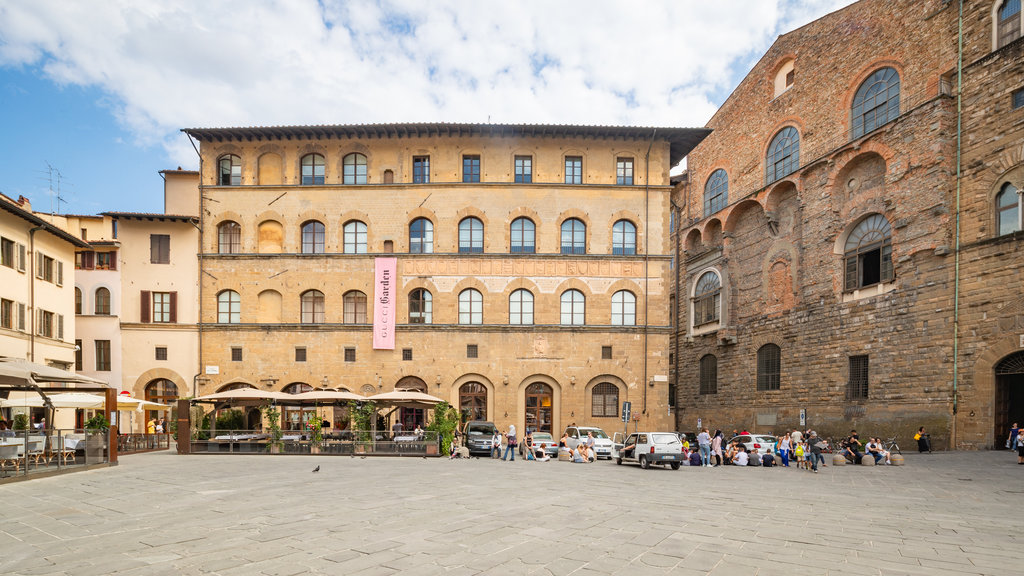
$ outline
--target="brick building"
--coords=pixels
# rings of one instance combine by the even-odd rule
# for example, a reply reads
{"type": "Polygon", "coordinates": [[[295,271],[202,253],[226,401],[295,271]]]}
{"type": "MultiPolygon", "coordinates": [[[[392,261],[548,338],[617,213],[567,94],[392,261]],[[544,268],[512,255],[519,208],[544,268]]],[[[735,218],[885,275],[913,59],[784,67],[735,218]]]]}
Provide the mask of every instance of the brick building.
{"type": "Polygon", "coordinates": [[[739,426],[770,430],[799,427],[802,410],[808,425],[833,436],[855,427],[871,433],[908,435],[925,425],[937,446],[986,447],[1024,398],[1019,375],[994,376],[998,365],[1006,372],[1024,344],[1018,268],[1021,262],[1019,195],[999,197],[1009,208],[997,208],[999,193],[1021,187],[1022,109],[1013,107],[1022,85],[1019,2],[964,2],[963,116],[957,139],[958,4],[941,0],[919,2],[863,0],[780,37],[707,124],[714,132],[688,155],[688,170],[676,187],[674,202],[681,225],[673,239],[680,262],[675,286],[677,331],[672,341],[679,429],[693,429],[697,420],[726,429],[739,426]],[[958,188],[957,153],[964,171],[958,188]]]}
{"type": "MultiPolygon", "coordinates": [[[[402,388],[421,390],[449,401],[469,417],[557,432],[574,421],[619,430],[621,402],[630,400],[642,426],[671,427],[668,403],[669,293],[671,278],[669,171],[708,131],[667,128],[430,124],[385,124],[379,125],[201,129],[184,130],[200,144],[201,169],[200,336],[200,395],[242,385],[295,393],[310,388],[343,388],[366,395],[402,388]],[[388,259],[395,258],[397,305],[394,350],[374,345],[375,273],[389,269],[388,259]]],[[[396,416],[408,427],[424,423],[423,411],[403,408],[396,416]]],[[[284,426],[299,427],[309,412],[285,410],[284,426]]],[[[336,410],[333,425],[346,426],[345,413],[336,410]]]]}

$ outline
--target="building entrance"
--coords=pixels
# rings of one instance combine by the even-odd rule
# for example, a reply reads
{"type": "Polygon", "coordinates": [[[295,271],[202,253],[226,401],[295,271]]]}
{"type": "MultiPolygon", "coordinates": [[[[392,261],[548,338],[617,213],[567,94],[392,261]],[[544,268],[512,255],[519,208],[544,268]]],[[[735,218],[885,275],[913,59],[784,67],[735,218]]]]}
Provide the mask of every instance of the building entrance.
{"type": "Polygon", "coordinates": [[[553,433],[552,422],[552,402],[553,394],[551,386],[541,383],[533,383],[526,388],[525,403],[525,426],[533,431],[537,431],[553,433]]]}
{"type": "Polygon", "coordinates": [[[1010,427],[1015,423],[1024,424],[1024,352],[1017,352],[1005,358],[996,365],[995,370],[996,385],[994,445],[995,449],[1002,449],[1009,434],[1010,427]]]}

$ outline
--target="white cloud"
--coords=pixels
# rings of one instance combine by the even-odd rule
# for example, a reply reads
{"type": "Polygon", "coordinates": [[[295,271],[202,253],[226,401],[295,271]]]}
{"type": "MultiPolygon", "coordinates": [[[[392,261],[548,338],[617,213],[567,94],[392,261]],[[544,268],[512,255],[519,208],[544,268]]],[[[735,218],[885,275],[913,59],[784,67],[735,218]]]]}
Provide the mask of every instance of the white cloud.
{"type": "Polygon", "coordinates": [[[845,0],[741,0],[717,2],[669,0],[658,2],[567,1],[479,2],[388,0],[370,1],[313,0],[209,2],[203,0],[63,2],[54,0],[0,4],[0,66],[38,66],[55,83],[98,87],[110,96],[117,119],[142,143],[164,145],[171,165],[195,165],[195,155],[179,127],[423,121],[701,126],[716,109],[711,94],[726,94],[746,71],[735,68],[764,51],[777,35],[851,1],[845,0]]]}

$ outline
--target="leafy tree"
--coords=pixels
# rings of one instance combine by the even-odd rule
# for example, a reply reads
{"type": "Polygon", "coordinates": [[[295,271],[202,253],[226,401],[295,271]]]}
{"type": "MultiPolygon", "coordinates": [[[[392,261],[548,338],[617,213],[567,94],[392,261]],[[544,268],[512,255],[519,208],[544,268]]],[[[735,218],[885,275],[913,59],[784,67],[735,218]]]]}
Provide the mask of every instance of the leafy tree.
{"type": "Polygon", "coordinates": [[[449,454],[454,437],[454,432],[459,425],[460,417],[458,410],[446,402],[442,401],[435,406],[434,411],[434,418],[426,429],[437,432],[441,442],[441,450],[443,454],[449,454]]]}

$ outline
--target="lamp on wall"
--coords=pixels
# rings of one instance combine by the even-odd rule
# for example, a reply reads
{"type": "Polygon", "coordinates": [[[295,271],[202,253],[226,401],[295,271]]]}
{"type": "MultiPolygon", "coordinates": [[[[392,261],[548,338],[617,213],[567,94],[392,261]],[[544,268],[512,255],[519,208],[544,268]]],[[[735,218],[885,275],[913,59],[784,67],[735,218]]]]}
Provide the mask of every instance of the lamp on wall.
{"type": "Polygon", "coordinates": [[[274,387],[274,386],[279,379],[271,377],[267,377],[260,380],[260,382],[264,384],[265,387],[270,388],[274,387]]]}
{"type": "Polygon", "coordinates": [[[503,376],[503,383],[506,387],[509,383],[509,379],[507,375],[505,376],[503,376]]]}
{"type": "Polygon", "coordinates": [[[575,386],[576,378],[574,375],[572,376],[570,376],[570,384],[573,386],[575,386]]]}

